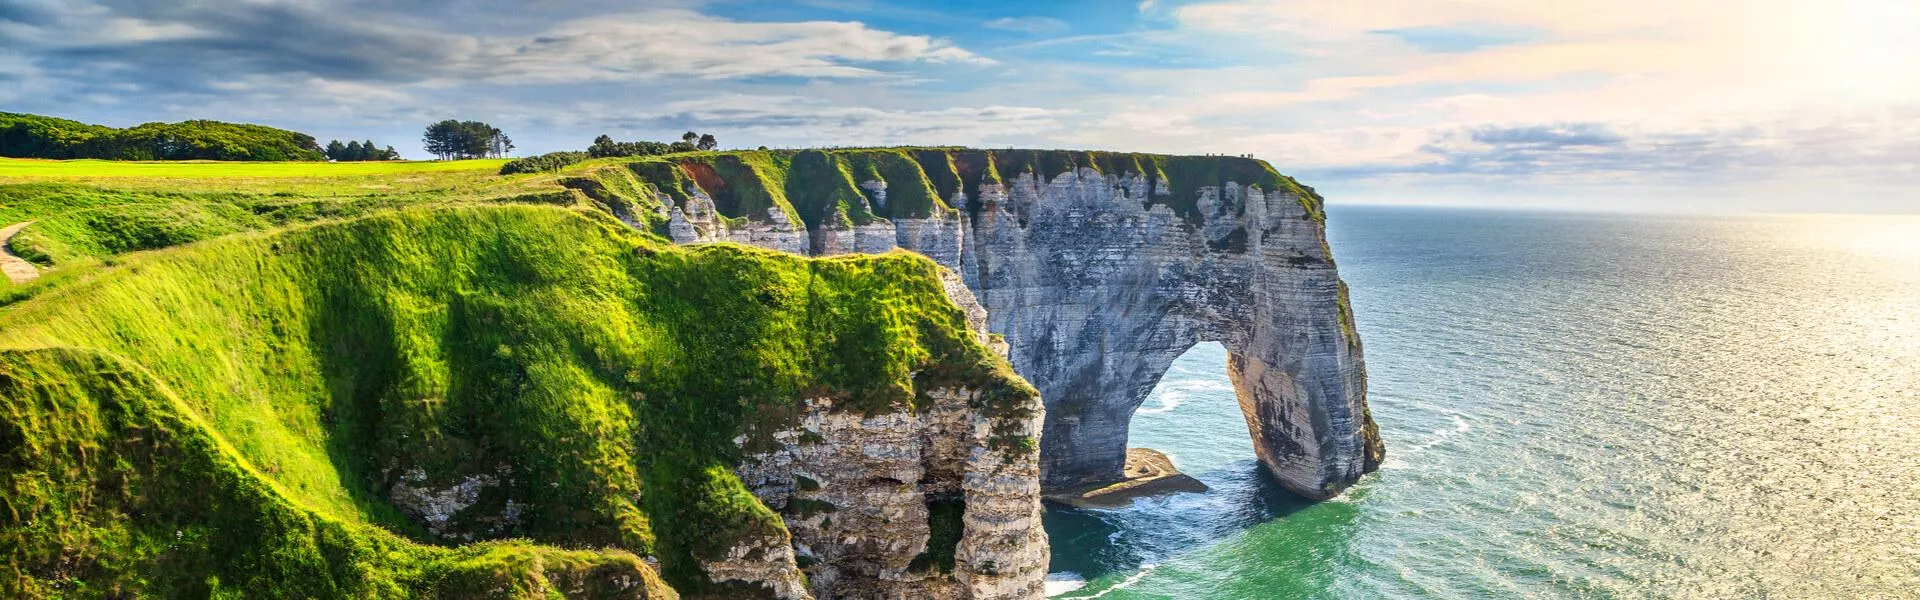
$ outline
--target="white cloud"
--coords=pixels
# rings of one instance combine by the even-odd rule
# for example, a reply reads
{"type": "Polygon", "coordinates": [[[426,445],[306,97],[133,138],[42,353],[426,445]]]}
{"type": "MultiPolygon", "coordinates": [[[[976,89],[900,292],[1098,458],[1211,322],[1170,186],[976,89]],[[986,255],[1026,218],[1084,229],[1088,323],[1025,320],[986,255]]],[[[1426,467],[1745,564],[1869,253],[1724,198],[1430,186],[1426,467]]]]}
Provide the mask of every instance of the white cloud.
{"type": "Polygon", "coordinates": [[[1920,101],[1920,3],[1903,0],[1764,0],[1736,5],[1710,0],[1574,0],[1546,3],[1511,0],[1387,0],[1359,3],[1330,0],[1221,0],[1166,8],[1176,29],[1138,41],[1174,44],[1218,59],[1219,66],[1137,69],[1113,73],[1111,88],[1075,100],[1095,115],[1091,122],[1062,134],[1080,145],[1231,154],[1254,152],[1284,170],[1310,174],[1335,193],[1389,181],[1596,196],[1624,181],[1658,181],[1672,189],[1712,189],[1768,183],[1796,189],[1854,190],[1874,186],[1883,197],[1920,186],[1920,148],[1912,119],[1920,101]]]}
{"type": "Polygon", "coordinates": [[[672,102],[658,108],[631,112],[612,111],[603,114],[624,115],[615,120],[626,121],[629,129],[684,127],[719,129],[770,144],[863,146],[893,144],[942,144],[987,145],[996,141],[1041,135],[1063,127],[1063,119],[1073,116],[1074,111],[1021,106],[966,106],[932,109],[888,109],[844,104],[809,96],[729,94],[713,97],[672,102]]]}
{"type": "Polygon", "coordinates": [[[282,0],[219,0],[174,6],[109,4],[95,0],[31,6],[28,19],[0,19],[0,42],[74,69],[78,76],[101,66],[138,65],[135,74],[155,73],[175,88],[197,82],[177,82],[180,76],[217,80],[254,74],[312,75],[334,80],[383,81],[393,83],[539,83],[640,81],[672,77],[719,80],[764,77],[850,79],[882,77],[910,65],[990,65],[993,61],[939,38],[879,30],[855,21],[756,22],[722,18],[683,8],[654,8],[540,24],[530,33],[504,34],[420,27],[402,18],[386,18],[329,2],[282,0]]]}
{"type": "Polygon", "coordinates": [[[876,30],[856,22],[743,22],[677,9],[604,16],[564,23],[538,35],[497,43],[485,43],[468,59],[470,68],[492,79],[524,81],[622,80],[662,76],[688,76],[710,79],[779,76],[817,78],[860,78],[883,75],[870,63],[929,63],[985,65],[993,61],[939,39],[876,30]]]}
{"type": "MultiPolygon", "coordinates": [[[[692,127],[724,133],[722,142],[754,145],[1007,144],[1226,154],[1255,153],[1331,192],[1389,181],[1478,189],[1605,190],[1625,179],[1704,188],[1735,180],[1794,189],[1839,189],[1807,182],[1836,180],[1900,190],[1920,188],[1920,1],[1907,0],[1564,0],[1256,0],[1142,1],[1119,7],[1127,22],[1014,16],[986,21],[915,14],[901,22],[946,24],[963,41],[979,27],[1035,34],[1032,41],[993,50],[1019,59],[1000,65],[933,30],[892,31],[850,21],[765,22],[714,15],[731,3],[555,3],[566,15],[521,22],[446,14],[452,9],[372,1],[346,11],[339,0],[201,0],[191,3],[135,3],[122,0],[0,0],[33,14],[0,23],[0,100],[53,113],[80,105],[119,122],[188,117],[240,118],[312,129],[386,127],[378,139],[411,139],[419,122],[451,116],[495,120],[536,151],[575,147],[596,133],[650,138],[692,127]]],[[[834,3],[839,14],[903,15],[882,3],[834,3]]]]}
{"type": "Polygon", "coordinates": [[[1330,0],[1235,0],[1182,6],[1174,15],[1182,28],[1197,35],[1234,36],[1266,43],[1270,49],[1306,58],[1297,67],[1305,82],[1286,89],[1265,89],[1220,99],[1221,109],[1349,100],[1366,97],[1373,90],[1436,85],[1540,82],[1570,76],[1608,77],[1645,95],[1669,96],[1687,103],[1707,94],[1705,111],[1719,111],[1728,95],[1763,95],[1787,103],[1838,93],[1881,98],[1920,96],[1920,3],[1903,0],[1759,0],[1732,5],[1716,0],[1573,0],[1547,3],[1504,0],[1387,0],[1359,3],[1330,0]],[[1445,35],[1468,35],[1488,29],[1530,32],[1527,40],[1459,53],[1424,52],[1380,32],[1415,29],[1445,35]]]}
{"type": "Polygon", "coordinates": [[[1050,34],[1063,32],[1070,29],[1070,25],[1064,21],[1050,17],[1029,16],[1025,17],[1006,17],[992,20],[982,24],[985,28],[1032,34],[1050,34]]]}

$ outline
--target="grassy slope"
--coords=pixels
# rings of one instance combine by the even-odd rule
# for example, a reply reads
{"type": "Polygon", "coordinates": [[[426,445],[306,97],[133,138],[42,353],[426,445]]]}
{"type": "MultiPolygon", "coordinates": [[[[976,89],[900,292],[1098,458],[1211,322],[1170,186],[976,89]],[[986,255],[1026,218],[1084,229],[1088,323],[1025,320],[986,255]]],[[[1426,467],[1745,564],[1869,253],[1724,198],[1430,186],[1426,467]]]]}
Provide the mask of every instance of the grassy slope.
{"type": "MultiPolygon", "coordinates": [[[[1196,188],[1235,180],[1294,192],[1317,217],[1319,196],[1255,160],[1138,154],[899,148],[697,154],[589,161],[554,173],[497,177],[498,160],[445,163],[127,163],[0,160],[0,224],[36,220],[10,247],[54,269],[33,284],[0,288],[0,473],[6,485],[0,551],[10,554],[0,592],[89,597],[125,590],[199,597],[236,586],[288,596],[388,596],[399,590],[447,595],[494,587],[525,594],[602,575],[649,572],[624,551],[658,555],[674,583],[702,588],[692,557],[714,553],[733,535],[782,526],[729,472],[734,434],[783,423],[802,394],[835,394],[869,410],[908,401],[936,380],[1001,381],[986,399],[990,410],[1022,410],[1031,391],[966,339],[923,259],[911,258],[805,260],[740,248],[675,249],[591,215],[612,213],[660,233],[660,198],[681,204],[693,190],[713,195],[727,217],[744,218],[776,205],[812,224],[843,206],[852,221],[933,215],[957,189],[974,197],[980,185],[1087,166],[1104,173],[1142,172],[1174,191],[1160,202],[1193,219],[1196,188]],[[434,487],[513,464],[506,486],[479,499],[481,510],[501,509],[506,498],[541,498],[511,531],[488,531],[485,523],[456,523],[456,532],[527,537],[542,543],[626,549],[570,553],[520,542],[445,549],[405,540],[423,534],[382,499],[398,473],[418,468],[434,487]],[[890,203],[869,213],[858,210],[856,183],[886,180],[890,203]],[[249,232],[348,218],[359,220],[268,235],[249,232]],[[585,211],[507,206],[546,203],[585,211]]],[[[999,447],[1032,444],[1006,435],[999,447]]]]}
{"type": "Polygon", "coordinates": [[[494,176],[500,161],[464,161],[441,163],[266,163],[59,161],[0,159],[0,225],[36,220],[8,244],[15,253],[44,266],[83,267],[117,254],[177,245],[239,232],[325,219],[353,217],[403,206],[496,202],[577,204],[577,197],[550,183],[494,176]]]}
{"type": "Polygon", "coordinates": [[[490,159],[455,161],[385,161],[336,163],[318,162],[142,161],[7,159],[0,159],[0,178],[158,178],[181,179],[230,178],[304,178],[474,171],[490,173],[498,171],[507,159],[490,159]]]}
{"type": "Polygon", "coordinates": [[[7,558],[0,570],[0,594],[10,598],[183,597],[385,598],[394,597],[542,597],[555,590],[580,589],[580,596],[670,598],[675,595],[637,556],[621,551],[571,551],[510,541],[446,548],[413,544],[380,529],[311,512],[279,490],[252,464],[241,460],[149,372],[123,358],[93,349],[0,349],[0,509],[0,551],[7,558]],[[638,589],[621,590],[609,585],[624,577],[638,589]]]}
{"type": "MultiPolygon", "coordinates": [[[[787,426],[798,397],[829,394],[871,411],[914,402],[918,390],[963,381],[990,388],[989,398],[1031,399],[1031,390],[963,332],[961,315],[942,296],[933,263],[913,255],[812,260],[732,246],[674,248],[587,213],[534,206],[406,211],[271,235],[245,234],[137,257],[64,283],[0,314],[1,389],[13,425],[0,444],[8,495],[10,589],[45,594],[61,586],[121,587],[163,595],[201,595],[210,576],[276,595],[342,595],[381,596],[459,581],[540,581],[526,564],[573,564],[548,578],[633,568],[623,553],[565,554],[524,545],[445,551],[398,540],[383,531],[419,534],[380,498],[402,473],[418,468],[434,488],[510,466],[506,484],[479,498],[479,512],[497,512],[509,496],[521,504],[519,526],[494,532],[482,521],[456,523],[456,530],[578,547],[613,547],[661,557],[668,580],[690,591],[705,587],[693,557],[715,555],[738,535],[784,527],[730,472],[736,435],[787,426]],[[128,433],[154,444],[196,444],[189,461],[126,461],[122,447],[97,448],[128,433]],[[92,489],[125,481],[163,482],[180,501],[160,507],[139,490],[103,497],[92,489]],[[21,383],[47,380],[94,387],[98,378],[121,386],[94,395],[21,383]],[[68,433],[65,423],[121,423],[68,433]],[[195,511],[193,498],[214,498],[218,510],[195,511]],[[290,548],[237,555],[214,548],[290,548]],[[252,533],[263,518],[294,523],[252,533]]],[[[1000,410],[1023,410],[1025,402],[1001,402],[1000,410]]]]}

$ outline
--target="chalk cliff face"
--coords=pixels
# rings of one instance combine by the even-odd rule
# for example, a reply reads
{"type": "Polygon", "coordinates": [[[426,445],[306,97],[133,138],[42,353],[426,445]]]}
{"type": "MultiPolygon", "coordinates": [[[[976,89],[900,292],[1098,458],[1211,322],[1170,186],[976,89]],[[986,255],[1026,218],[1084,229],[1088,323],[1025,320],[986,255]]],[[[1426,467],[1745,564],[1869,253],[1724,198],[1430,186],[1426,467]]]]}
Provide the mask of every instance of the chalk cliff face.
{"type": "MultiPolygon", "coordinates": [[[[993,398],[994,391],[952,387],[926,391],[916,410],[868,415],[836,409],[831,398],[808,399],[797,427],[773,433],[771,443],[736,440],[749,454],[736,471],[756,497],[783,516],[792,540],[775,548],[792,548],[792,560],[812,587],[778,586],[780,598],[881,598],[1026,599],[1042,597],[1049,547],[1041,527],[1037,451],[1028,441],[1039,434],[1043,415],[1026,397],[993,398]]],[[[948,272],[944,291],[967,314],[969,327],[985,343],[985,315],[965,285],[948,272]]],[[[765,565],[783,565],[742,552],[722,570],[752,571],[741,580],[782,582],[798,580],[765,565]]]]}
{"type": "Polygon", "coordinates": [[[1172,191],[1137,173],[1107,174],[1083,168],[1047,179],[1023,173],[1003,187],[981,186],[981,212],[972,225],[968,264],[963,264],[989,311],[991,329],[1006,336],[1016,368],[1036,382],[1053,412],[1042,439],[1046,484],[1060,486],[1112,479],[1123,466],[1128,420],[1176,358],[1198,341],[1220,341],[1230,350],[1228,369],[1261,461],[1292,491],[1313,498],[1331,497],[1377,466],[1383,452],[1364,403],[1364,366],[1340,282],[1325,243],[1324,227],[1297,193],[1230,182],[1195,189],[1194,219],[1185,219],[1156,201],[1172,191]]]}
{"type": "Polygon", "coordinates": [[[1199,341],[1221,341],[1231,353],[1227,366],[1261,462],[1289,489],[1307,498],[1331,498],[1379,465],[1385,452],[1365,405],[1365,367],[1340,278],[1327,247],[1319,197],[1255,159],[1026,151],[864,150],[771,155],[756,166],[787,180],[786,197],[765,199],[766,210],[731,224],[707,215],[719,213],[693,178],[648,183],[686,188],[655,193],[664,207],[674,205],[672,238],[677,242],[734,241],[819,255],[901,248],[919,252],[960,273],[987,312],[989,330],[1003,337],[1015,369],[1039,388],[1047,409],[1040,455],[1042,480],[1049,489],[1117,479],[1122,471],[1130,418],[1176,357],[1199,341]],[[801,168],[826,160],[857,192],[821,186],[801,168]]]}

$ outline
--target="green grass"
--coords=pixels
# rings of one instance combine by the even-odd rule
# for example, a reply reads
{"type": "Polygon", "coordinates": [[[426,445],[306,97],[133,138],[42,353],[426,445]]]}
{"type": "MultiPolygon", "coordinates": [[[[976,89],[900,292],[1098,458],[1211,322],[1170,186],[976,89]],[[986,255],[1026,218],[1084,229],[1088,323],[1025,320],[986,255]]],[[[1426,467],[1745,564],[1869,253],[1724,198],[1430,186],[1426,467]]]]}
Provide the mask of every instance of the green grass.
{"type": "Polygon", "coordinates": [[[721,215],[731,218],[759,217],[771,205],[795,212],[811,227],[823,222],[832,207],[845,204],[852,223],[868,222],[847,199],[850,192],[866,193],[857,187],[869,181],[885,181],[888,195],[886,205],[873,205],[872,217],[921,219],[954,209],[946,200],[964,192],[970,203],[978,199],[980,184],[1002,184],[1027,173],[1045,181],[1082,167],[1113,175],[1142,174],[1155,188],[1165,188],[1169,193],[1149,196],[1146,205],[1164,205],[1192,224],[1206,221],[1196,205],[1201,188],[1222,186],[1230,182],[1294,195],[1312,219],[1324,219],[1318,194],[1260,160],[1235,157],[1167,155],[1092,151],[1028,150],[991,151],[956,148],[923,148],[903,147],[786,151],[701,153],[636,158],[602,159],[563,169],[563,173],[590,171],[611,164],[627,164],[642,185],[651,185],[682,203],[687,191],[699,190],[714,198],[721,215]]]}
{"type": "Polygon", "coordinates": [[[322,162],[146,161],[116,161],[89,159],[56,160],[0,158],[0,178],[71,179],[126,178],[210,179],[219,178],[312,178],[457,172],[468,171],[491,174],[498,171],[508,159],[489,159],[450,161],[381,161],[336,163],[322,162]]]}
{"type": "Polygon", "coordinates": [[[278,488],[257,466],[242,460],[148,370],[109,352],[81,348],[10,349],[0,352],[0,509],[1,595],[12,598],[205,597],[403,598],[546,597],[559,589],[581,589],[588,598],[632,597],[606,585],[624,579],[636,584],[645,598],[672,598],[676,594],[633,554],[619,550],[573,551],[509,541],[449,548],[411,543],[384,530],[314,512],[278,488]]]}
{"type": "Polygon", "coordinates": [[[800,217],[811,229],[827,224],[828,219],[834,217],[846,218],[845,222],[831,223],[840,226],[864,225],[872,222],[875,218],[845,161],[839,157],[818,151],[805,151],[792,156],[787,176],[785,193],[800,217]]]}
{"type": "MultiPolygon", "coordinates": [[[[638,556],[657,557],[665,580],[689,593],[715,593],[697,564],[746,535],[784,535],[782,518],[756,500],[732,473],[742,435],[753,450],[796,421],[799,398],[830,397],[847,410],[879,412],[920,406],[925,389],[966,384],[983,414],[1017,417],[1036,409],[1033,390],[965,333],[961,314],[943,297],[934,263],[912,254],[811,259],[729,245],[678,248],[664,243],[661,199],[681,205],[697,190],[714,198],[723,217],[736,224],[776,206],[814,227],[843,211],[850,222],[941,214],[956,190],[976,199],[980,185],[1086,167],[1105,173],[1142,173],[1173,191],[1151,199],[1194,221],[1198,188],[1230,181],[1290,192],[1319,220],[1319,195],[1257,160],[1124,153],[881,148],[819,151],[726,152],[589,160],[552,172],[498,176],[501,160],[436,163],[239,163],[0,160],[0,225],[35,220],[9,247],[48,268],[34,283],[0,287],[0,525],[0,596],[545,597],[562,588],[612,594],[603,584],[621,577],[672,595],[638,556]],[[386,499],[400,477],[415,470],[436,490],[481,473],[500,480],[448,526],[454,534],[522,540],[444,547],[386,499]],[[886,181],[888,205],[860,211],[860,182],[886,181]],[[520,518],[510,526],[484,518],[505,512],[510,499],[520,518]]],[[[935,537],[919,566],[949,569],[962,509],[934,506],[935,537]]],[[[988,434],[992,451],[1035,452],[1034,440],[1001,421],[988,434]]]]}
{"type": "Polygon", "coordinates": [[[852,410],[879,412],[914,406],[922,390],[965,383],[994,397],[1025,398],[1006,411],[1033,410],[1034,392],[966,333],[961,313],[944,299],[934,263],[910,253],[814,260],[736,246],[673,247],[589,211],[505,206],[411,210],[269,234],[245,233],[116,260],[0,313],[0,356],[74,356],[59,362],[19,359],[0,380],[11,429],[0,433],[0,471],[10,486],[2,530],[21,533],[9,546],[13,592],[41,596],[82,585],[163,596],[204,595],[212,578],[273,596],[390,596],[461,582],[533,581],[639,569],[620,552],[659,556],[667,580],[686,592],[707,589],[697,557],[715,557],[743,535],[783,535],[781,518],[749,495],[729,468],[739,457],[735,436],[758,439],[794,425],[800,398],[827,396],[852,410]],[[382,498],[397,477],[417,468],[435,488],[504,467],[513,473],[452,524],[453,531],[570,547],[619,549],[561,560],[543,547],[504,546],[464,559],[387,534],[424,535],[382,498]],[[196,445],[188,455],[134,461],[143,447],[111,446],[123,441],[196,445]],[[518,524],[501,530],[483,517],[501,512],[510,498],[520,510],[518,524]],[[136,480],[126,494],[104,498],[87,490],[136,480]],[[146,484],[178,501],[157,509],[146,484]],[[197,537],[185,547],[167,540],[177,530],[197,537]]]}
{"type": "Polygon", "coordinates": [[[811,228],[846,215],[838,225],[865,224],[877,218],[916,218],[945,213],[955,192],[977,201],[980,184],[1008,182],[1024,173],[1049,178],[1083,166],[1104,173],[1142,173],[1170,194],[1150,196],[1147,205],[1165,204],[1191,223],[1204,221],[1196,203],[1199,188],[1233,182],[1293,193],[1312,218],[1323,219],[1319,195],[1257,160],[1225,157],[1189,157],[1130,153],[1020,150],[991,151],[950,148],[877,148],[818,151],[702,152],[649,157],[588,160],[556,172],[498,176],[499,161],[313,163],[309,162],[137,162],[0,159],[0,225],[40,219],[10,243],[10,249],[46,267],[81,267],[115,255],[176,245],[233,233],[308,222],[355,217],[403,207],[512,203],[594,207],[658,235],[667,233],[660,198],[682,205],[695,191],[713,197],[721,219],[737,227],[777,206],[811,228]],[[879,180],[887,183],[888,202],[861,209],[862,183],[879,180]]]}

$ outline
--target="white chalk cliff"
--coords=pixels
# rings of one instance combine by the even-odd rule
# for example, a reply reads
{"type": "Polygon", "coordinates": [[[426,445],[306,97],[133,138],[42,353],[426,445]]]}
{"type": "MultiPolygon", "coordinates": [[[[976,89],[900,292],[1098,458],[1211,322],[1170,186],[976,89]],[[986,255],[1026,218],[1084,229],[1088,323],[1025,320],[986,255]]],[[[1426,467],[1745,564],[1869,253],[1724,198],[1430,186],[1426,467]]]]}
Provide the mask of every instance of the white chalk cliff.
{"type": "Polygon", "coordinates": [[[793,515],[792,503],[836,508],[789,520],[794,546],[817,597],[1037,598],[1047,562],[1037,503],[1040,490],[1120,479],[1130,418],[1176,357],[1200,341],[1219,341],[1231,352],[1227,367],[1260,462],[1290,491],[1316,500],[1336,496],[1379,465],[1385,453],[1365,403],[1365,366],[1344,290],[1328,247],[1319,196],[1254,159],[1126,154],[971,150],[862,150],[766,155],[735,170],[792,170],[761,175],[759,207],[724,216],[717,205],[754,205],[737,183],[641,177],[663,220],[654,229],[680,243],[728,241],[815,255],[907,249],[927,256],[958,273],[1017,372],[1038,388],[1046,408],[1037,464],[988,468],[985,418],[963,410],[969,390],[944,390],[924,413],[861,417],[810,404],[802,429],[787,433],[776,451],[749,456],[741,476],[769,505],[793,515]],[[929,577],[913,560],[925,550],[930,499],[963,501],[965,528],[952,578],[929,577]],[[813,481],[812,489],[795,489],[793,481],[813,481]]]}

